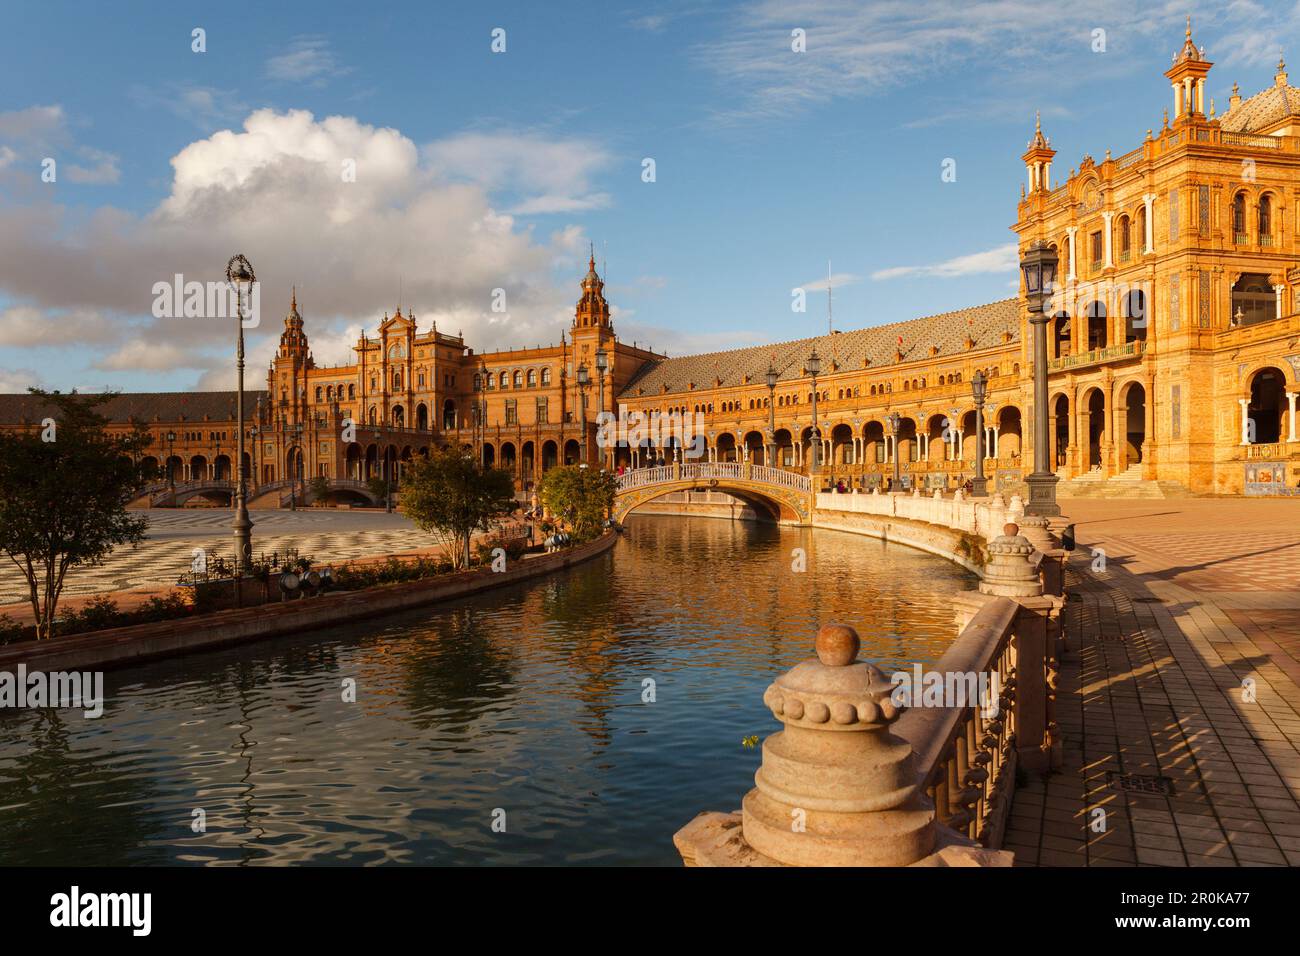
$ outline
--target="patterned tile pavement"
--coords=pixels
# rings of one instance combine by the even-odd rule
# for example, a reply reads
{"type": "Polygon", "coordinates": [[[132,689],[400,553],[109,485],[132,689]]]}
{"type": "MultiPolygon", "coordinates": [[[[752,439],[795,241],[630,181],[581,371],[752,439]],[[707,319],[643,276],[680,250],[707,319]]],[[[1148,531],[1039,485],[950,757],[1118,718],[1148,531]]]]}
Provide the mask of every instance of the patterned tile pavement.
{"type": "Polygon", "coordinates": [[[1006,842],[1020,865],[1156,866],[1300,866],[1300,527],[1295,521],[1296,502],[1208,499],[1175,502],[1075,500],[1062,502],[1077,526],[1080,545],[1067,575],[1074,592],[1063,620],[1068,642],[1058,690],[1058,719],[1064,742],[1064,766],[1060,772],[1032,779],[1016,795],[1006,842]],[[1105,551],[1106,569],[1093,572],[1095,548],[1105,551]]]}
{"type": "MultiPolygon", "coordinates": [[[[229,558],[233,551],[230,511],[224,509],[150,511],[150,536],[137,548],[118,551],[101,566],[70,572],[64,594],[71,599],[97,593],[172,586],[189,568],[195,548],[229,558]]],[[[268,552],[293,548],[320,561],[334,562],[380,554],[410,553],[436,545],[432,536],[414,527],[403,515],[360,512],[299,511],[254,513],[254,552],[268,552]]],[[[3,606],[27,601],[25,580],[11,561],[0,565],[0,613],[8,611],[16,618],[26,607],[7,609],[3,606]]]]}

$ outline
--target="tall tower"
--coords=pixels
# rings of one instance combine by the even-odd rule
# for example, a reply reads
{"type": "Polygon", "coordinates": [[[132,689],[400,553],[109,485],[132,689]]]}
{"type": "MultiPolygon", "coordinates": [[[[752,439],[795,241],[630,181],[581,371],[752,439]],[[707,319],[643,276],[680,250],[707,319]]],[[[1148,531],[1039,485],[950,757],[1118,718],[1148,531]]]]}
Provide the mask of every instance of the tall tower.
{"type": "Polygon", "coordinates": [[[1196,116],[1204,117],[1206,104],[1205,95],[1206,76],[1213,64],[1205,59],[1204,50],[1193,43],[1191,31],[1191,19],[1189,14],[1187,21],[1185,41],[1182,47],[1173,57],[1173,66],[1164,74],[1171,82],[1173,93],[1175,123],[1196,116]]]}
{"type": "Polygon", "coordinates": [[[303,319],[298,309],[295,288],[290,309],[284,320],[284,329],[281,334],[279,348],[268,377],[268,387],[275,417],[282,417],[292,421],[300,420],[305,414],[307,371],[315,365],[311,355],[307,336],[303,328],[303,319]]]}
{"type": "Polygon", "coordinates": [[[610,308],[603,294],[604,282],[595,270],[594,249],[589,260],[589,270],[581,284],[582,294],[576,306],[574,319],[571,329],[575,366],[585,363],[590,370],[593,366],[595,352],[602,348],[610,353],[615,338],[610,317],[610,308]]]}
{"type": "Polygon", "coordinates": [[[1050,181],[1051,163],[1056,151],[1051,148],[1050,141],[1042,132],[1040,115],[1036,113],[1035,134],[1022,158],[1026,165],[1029,193],[1050,191],[1052,187],[1050,181]]]}

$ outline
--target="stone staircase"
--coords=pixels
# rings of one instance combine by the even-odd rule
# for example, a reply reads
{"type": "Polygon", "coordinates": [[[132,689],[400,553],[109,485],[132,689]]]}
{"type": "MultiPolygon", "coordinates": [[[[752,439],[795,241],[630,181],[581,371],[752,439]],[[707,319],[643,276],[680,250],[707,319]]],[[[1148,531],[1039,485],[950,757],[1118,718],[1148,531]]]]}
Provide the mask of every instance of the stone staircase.
{"type": "Polygon", "coordinates": [[[1167,480],[1151,481],[1141,479],[1141,464],[1134,464],[1123,472],[1108,479],[1099,471],[1088,472],[1069,480],[1062,479],[1057,487],[1057,496],[1062,497],[1122,499],[1162,499],[1194,497],[1193,493],[1179,482],[1167,480]]]}

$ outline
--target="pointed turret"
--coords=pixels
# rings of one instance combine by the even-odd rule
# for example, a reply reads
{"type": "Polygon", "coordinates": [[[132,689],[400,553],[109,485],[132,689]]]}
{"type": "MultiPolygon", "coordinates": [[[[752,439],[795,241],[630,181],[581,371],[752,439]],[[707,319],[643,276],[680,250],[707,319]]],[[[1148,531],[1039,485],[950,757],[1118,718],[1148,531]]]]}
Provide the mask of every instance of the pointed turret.
{"type": "Polygon", "coordinates": [[[1187,19],[1185,41],[1181,49],[1173,55],[1173,65],[1164,75],[1171,81],[1174,101],[1174,123],[1196,116],[1203,116],[1205,112],[1205,84],[1208,73],[1213,64],[1205,58],[1204,49],[1196,46],[1192,38],[1190,14],[1187,19]]]}
{"type": "Polygon", "coordinates": [[[1036,112],[1035,127],[1035,134],[1022,158],[1026,165],[1029,193],[1051,190],[1050,175],[1050,166],[1056,151],[1051,148],[1049,139],[1044,136],[1041,127],[1041,114],[1036,112]]]}

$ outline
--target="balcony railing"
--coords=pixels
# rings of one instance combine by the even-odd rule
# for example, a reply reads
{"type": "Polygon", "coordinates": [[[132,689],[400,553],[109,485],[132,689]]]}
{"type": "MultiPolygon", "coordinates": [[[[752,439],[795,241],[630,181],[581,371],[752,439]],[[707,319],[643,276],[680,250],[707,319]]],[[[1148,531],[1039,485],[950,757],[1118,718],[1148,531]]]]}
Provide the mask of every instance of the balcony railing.
{"type": "Polygon", "coordinates": [[[1136,340],[1131,342],[1091,350],[1081,354],[1065,356],[1049,360],[1049,372],[1085,367],[1109,361],[1120,360],[1140,357],[1144,352],[1145,340],[1136,340]]]}

